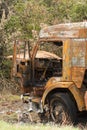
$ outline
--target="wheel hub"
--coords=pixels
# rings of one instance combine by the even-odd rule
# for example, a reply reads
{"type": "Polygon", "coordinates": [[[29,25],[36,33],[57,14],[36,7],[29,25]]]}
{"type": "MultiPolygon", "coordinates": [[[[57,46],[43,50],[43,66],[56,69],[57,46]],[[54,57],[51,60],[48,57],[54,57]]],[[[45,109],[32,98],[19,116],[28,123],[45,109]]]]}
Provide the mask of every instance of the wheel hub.
{"type": "Polygon", "coordinates": [[[57,102],[55,103],[53,103],[51,107],[51,116],[53,120],[57,123],[63,124],[61,123],[65,122],[66,118],[66,114],[62,105],[63,104],[61,104],[57,102]]]}

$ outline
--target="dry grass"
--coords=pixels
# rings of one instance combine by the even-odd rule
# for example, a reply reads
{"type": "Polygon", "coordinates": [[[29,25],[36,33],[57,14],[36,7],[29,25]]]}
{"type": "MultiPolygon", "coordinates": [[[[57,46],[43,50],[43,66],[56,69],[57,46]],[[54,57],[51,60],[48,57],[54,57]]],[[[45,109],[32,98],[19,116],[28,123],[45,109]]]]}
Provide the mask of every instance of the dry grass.
{"type": "Polygon", "coordinates": [[[27,125],[22,123],[22,124],[17,123],[19,124],[12,124],[14,125],[10,124],[6,123],[7,122],[0,121],[0,130],[81,130],[78,128],[76,128],[72,126],[63,126],[59,127],[54,125],[47,124],[47,125],[40,124],[30,125],[32,124],[28,125],[30,124],[27,125]]]}
{"type": "Polygon", "coordinates": [[[68,126],[61,126],[61,127],[57,125],[55,125],[52,123],[46,123],[45,125],[37,123],[38,124],[31,124],[27,122],[30,122],[26,120],[26,123],[20,122],[18,120],[18,116],[17,112],[19,109],[22,110],[23,105],[21,101],[20,96],[16,95],[11,95],[13,94],[6,93],[6,90],[4,93],[0,94],[0,112],[4,112],[5,113],[0,113],[0,130],[87,130],[87,127],[85,128],[84,129],[85,125],[83,126],[80,122],[77,126],[73,127],[72,125],[68,126]],[[7,122],[9,123],[6,123],[7,122]]]}
{"type": "Polygon", "coordinates": [[[6,96],[8,92],[8,94],[12,93],[10,94],[15,94],[19,93],[19,86],[15,81],[14,79],[7,79],[2,76],[0,78],[0,93],[4,94],[5,92],[6,96]]]}

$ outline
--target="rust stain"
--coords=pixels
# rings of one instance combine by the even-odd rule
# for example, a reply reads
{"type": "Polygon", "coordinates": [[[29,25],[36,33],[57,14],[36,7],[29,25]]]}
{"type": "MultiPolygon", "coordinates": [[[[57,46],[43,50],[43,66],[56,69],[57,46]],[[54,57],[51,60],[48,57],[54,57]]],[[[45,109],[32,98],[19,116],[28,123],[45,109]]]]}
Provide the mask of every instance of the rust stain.
{"type": "Polygon", "coordinates": [[[75,84],[76,84],[78,88],[81,88],[82,82],[84,78],[85,68],[79,67],[72,67],[72,82],[73,80],[75,84]]]}
{"type": "Polygon", "coordinates": [[[47,37],[52,38],[58,38],[56,39],[60,38],[64,38],[62,39],[67,38],[87,38],[87,34],[86,36],[87,33],[84,32],[87,31],[87,22],[80,22],[78,23],[72,23],[60,24],[47,27],[43,28],[40,32],[40,38],[49,38],[47,37]]]}
{"type": "MultiPolygon", "coordinates": [[[[21,78],[23,82],[24,82],[28,83],[27,87],[23,86],[26,92],[28,91],[28,88],[34,95],[39,96],[44,100],[49,92],[54,89],[56,88],[69,89],[75,99],[76,102],[79,110],[84,110],[87,105],[86,100],[87,98],[84,99],[84,91],[82,91],[82,89],[87,90],[87,22],[80,22],[78,23],[71,23],[55,25],[43,28],[40,32],[39,38],[37,41],[35,46],[33,47],[32,52],[27,52],[26,51],[26,55],[21,53],[16,49],[20,49],[19,48],[16,42],[14,45],[13,65],[13,70],[12,72],[13,76],[16,76],[21,78]],[[41,42],[44,42],[45,45],[48,42],[57,42],[58,45],[61,41],[62,43],[62,55],[60,59],[60,57],[55,55],[55,54],[44,51],[38,51],[41,42]],[[61,73],[61,77],[59,74],[59,77],[51,74],[55,69],[53,63],[57,64],[62,63],[61,73]],[[45,75],[48,68],[47,62],[50,58],[51,63],[49,67],[49,73],[48,77],[45,75]],[[39,76],[43,71],[42,77],[44,77],[44,79],[43,81],[39,76]],[[38,78],[39,84],[36,85],[35,82],[38,78]],[[41,63],[40,59],[44,60],[45,61],[41,63]],[[52,61],[52,60],[56,59],[56,62],[52,61]],[[50,69],[51,64],[53,65],[50,69]],[[30,59],[29,57],[29,53],[30,53],[30,59]],[[38,61],[35,60],[38,59],[38,61]],[[43,63],[46,62],[45,64],[43,63]],[[35,76],[36,73],[36,78],[35,76]],[[85,81],[86,79],[86,83],[85,81]]],[[[11,58],[11,56],[7,57],[10,58],[11,58]]],[[[60,67],[58,66],[57,66],[58,68],[60,67]]],[[[56,70],[57,72],[57,67],[56,70]]]]}

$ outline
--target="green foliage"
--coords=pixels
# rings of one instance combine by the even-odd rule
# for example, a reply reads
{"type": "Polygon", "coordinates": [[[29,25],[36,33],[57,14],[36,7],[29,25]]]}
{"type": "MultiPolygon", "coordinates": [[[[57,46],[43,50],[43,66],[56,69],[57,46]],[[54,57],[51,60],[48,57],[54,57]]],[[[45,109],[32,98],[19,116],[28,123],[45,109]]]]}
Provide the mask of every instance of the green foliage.
{"type": "Polygon", "coordinates": [[[18,16],[11,16],[10,20],[6,23],[5,28],[6,32],[12,34],[10,33],[15,32],[19,27],[20,29],[19,18],[18,16]]]}
{"type": "Polygon", "coordinates": [[[6,57],[7,53],[7,47],[5,43],[1,43],[0,46],[0,77],[5,76],[3,77],[9,78],[10,76],[11,69],[12,61],[7,59],[6,57]]]}
{"type": "MultiPolygon", "coordinates": [[[[51,13],[51,24],[57,24],[63,22],[61,23],[66,22],[74,22],[79,21],[79,22],[87,19],[87,0],[83,1],[85,0],[77,0],[79,1],[71,0],[72,1],[64,0],[58,0],[54,1],[56,0],[51,0],[49,10],[49,13],[51,13]]],[[[47,4],[48,5],[49,7],[49,4],[47,4]]]]}
{"type": "Polygon", "coordinates": [[[6,40],[6,34],[4,30],[5,29],[0,29],[0,77],[3,76],[9,78],[10,77],[11,65],[11,61],[7,60],[6,57],[9,52],[8,52],[6,40]]]}
{"type": "Polygon", "coordinates": [[[10,33],[17,32],[15,31],[20,30],[22,34],[22,37],[28,38],[32,38],[33,37],[32,32],[32,30],[37,30],[38,33],[40,29],[40,25],[41,23],[50,24],[55,24],[63,22],[67,22],[84,21],[82,20],[87,19],[87,5],[86,3],[87,1],[81,0],[76,1],[74,0],[69,1],[67,0],[36,0],[38,1],[32,0],[25,0],[27,1],[21,0],[17,0],[17,2],[15,2],[14,11],[14,12],[11,17],[8,21],[5,26],[5,29],[10,33]]]}
{"type": "Polygon", "coordinates": [[[10,78],[11,74],[12,61],[11,60],[3,59],[1,64],[0,67],[0,77],[2,77],[2,76],[6,78],[10,78]]]}
{"type": "Polygon", "coordinates": [[[7,78],[10,68],[10,61],[3,60],[6,55],[12,53],[12,50],[8,48],[10,43],[8,39],[13,40],[13,38],[19,38],[34,39],[37,37],[34,37],[33,32],[34,30],[38,34],[34,34],[38,36],[39,31],[41,27],[41,24],[44,23],[48,25],[56,24],[66,22],[73,22],[87,20],[87,0],[77,0],[79,1],[73,0],[35,0],[2,0],[5,4],[7,9],[9,9],[10,7],[11,12],[10,16],[5,23],[3,30],[0,30],[0,68],[0,73],[3,73],[7,78]],[[6,40],[8,41],[8,45],[7,46],[6,40]],[[6,75],[5,73],[6,71],[6,75]]]}
{"type": "Polygon", "coordinates": [[[32,36],[32,30],[36,30],[39,31],[40,29],[40,23],[46,23],[50,20],[48,20],[49,16],[49,14],[45,5],[40,2],[33,0],[28,1],[24,2],[21,0],[19,0],[16,4],[14,8],[14,12],[15,12],[14,16],[12,16],[8,22],[9,23],[6,23],[5,27],[8,33],[9,32],[11,33],[17,31],[19,29],[24,37],[27,38],[25,37],[31,38],[32,36]]]}
{"type": "Polygon", "coordinates": [[[73,5],[70,12],[71,20],[74,21],[80,21],[87,20],[87,1],[83,1],[85,2],[80,3],[82,2],[79,2],[75,4],[73,4],[73,5]]]}

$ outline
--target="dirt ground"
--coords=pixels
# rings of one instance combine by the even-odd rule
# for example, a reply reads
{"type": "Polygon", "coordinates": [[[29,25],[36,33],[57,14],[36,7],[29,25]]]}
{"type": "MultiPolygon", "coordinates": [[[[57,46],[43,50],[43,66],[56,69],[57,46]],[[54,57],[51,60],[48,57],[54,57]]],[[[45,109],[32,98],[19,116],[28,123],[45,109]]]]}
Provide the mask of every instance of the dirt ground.
{"type": "MultiPolygon", "coordinates": [[[[33,122],[36,123],[40,122],[39,123],[41,122],[39,116],[37,115],[34,114],[36,113],[31,113],[30,116],[29,114],[27,115],[26,110],[28,110],[28,107],[25,103],[25,106],[21,100],[20,96],[18,95],[14,95],[5,93],[1,93],[0,96],[0,120],[3,120],[10,123],[16,123],[20,122],[25,123],[29,123],[33,122]],[[29,119],[28,116],[29,115],[29,116],[29,119]],[[31,118],[31,122],[30,120],[31,118]]],[[[78,116],[78,119],[76,125],[77,126],[78,126],[83,129],[85,128],[83,127],[87,127],[87,112],[82,112],[84,113],[80,113],[78,116]]]]}
{"type": "Polygon", "coordinates": [[[30,123],[35,122],[33,123],[41,122],[40,118],[37,114],[32,112],[33,113],[28,113],[28,104],[22,102],[21,97],[18,95],[14,95],[5,93],[3,94],[4,93],[0,94],[0,120],[3,120],[10,123],[18,123],[16,122],[30,123]]]}

